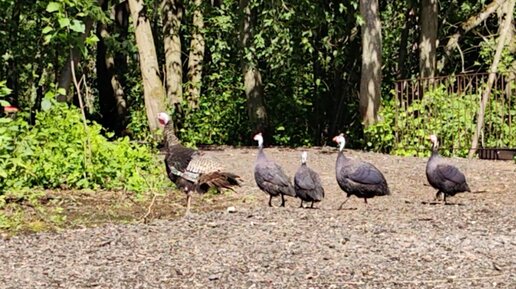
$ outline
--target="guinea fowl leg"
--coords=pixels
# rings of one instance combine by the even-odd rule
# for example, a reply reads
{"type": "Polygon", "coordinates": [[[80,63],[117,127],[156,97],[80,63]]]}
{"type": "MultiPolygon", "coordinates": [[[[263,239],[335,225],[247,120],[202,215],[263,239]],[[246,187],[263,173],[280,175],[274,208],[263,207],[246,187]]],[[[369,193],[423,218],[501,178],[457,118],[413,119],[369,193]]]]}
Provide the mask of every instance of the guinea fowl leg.
{"type": "Polygon", "coordinates": [[[349,197],[347,197],[344,202],[342,202],[338,209],[339,210],[341,210],[343,205],[349,200],[349,197]]]}
{"type": "Polygon", "coordinates": [[[314,201],[312,201],[311,206],[310,208],[313,209],[314,207],[314,201]]]}
{"type": "Polygon", "coordinates": [[[270,195],[269,201],[268,205],[269,203],[269,207],[273,207],[272,204],[272,195],[270,195]]]}
{"type": "Polygon", "coordinates": [[[281,201],[282,199],[281,207],[285,207],[285,201],[284,196],[285,195],[281,194],[281,201]]]}
{"type": "Polygon", "coordinates": [[[303,208],[303,200],[301,200],[300,208],[303,208]]]}

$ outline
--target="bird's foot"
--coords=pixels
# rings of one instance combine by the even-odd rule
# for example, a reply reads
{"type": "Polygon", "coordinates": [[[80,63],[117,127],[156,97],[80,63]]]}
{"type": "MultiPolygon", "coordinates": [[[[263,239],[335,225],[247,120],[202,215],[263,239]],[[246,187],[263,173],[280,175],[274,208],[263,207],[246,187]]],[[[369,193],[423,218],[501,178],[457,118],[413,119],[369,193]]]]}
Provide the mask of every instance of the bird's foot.
{"type": "Polygon", "coordinates": [[[457,203],[445,202],[444,205],[455,206],[465,206],[465,204],[463,203],[457,203]]]}

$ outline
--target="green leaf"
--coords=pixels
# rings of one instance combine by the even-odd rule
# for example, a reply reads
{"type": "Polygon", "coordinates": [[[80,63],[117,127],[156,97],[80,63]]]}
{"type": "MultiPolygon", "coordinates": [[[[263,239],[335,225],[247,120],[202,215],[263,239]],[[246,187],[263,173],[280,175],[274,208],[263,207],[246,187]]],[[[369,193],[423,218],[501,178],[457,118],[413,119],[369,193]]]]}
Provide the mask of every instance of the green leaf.
{"type": "Polygon", "coordinates": [[[71,26],[70,25],[70,29],[76,32],[83,33],[85,32],[85,26],[83,22],[82,24],[82,21],[75,19],[74,19],[71,26]]]}
{"type": "Polygon", "coordinates": [[[59,18],[58,21],[59,23],[61,28],[62,28],[66,27],[70,25],[70,20],[67,18],[59,18]]]}
{"type": "Polygon", "coordinates": [[[99,39],[96,35],[92,35],[88,37],[87,37],[85,41],[86,44],[88,45],[92,45],[96,44],[99,40],[99,39]]]}
{"type": "Polygon", "coordinates": [[[49,34],[48,34],[44,36],[44,44],[48,44],[51,40],[53,37],[53,35],[49,34]]]}
{"type": "Polygon", "coordinates": [[[0,100],[0,106],[9,106],[10,104],[10,103],[4,100],[0,100]]]}
{"type": "Polygon", "coordinates": [[[65,95],[66,93],[66,89],[64,88],[59,88],[58,90],[57,88],[57,93],[61,95],[65,95]]]}
{"type": "Polygon", "coordinates": [[[56,11],[60,10],[61,6],[61,4],[56,2],[49,2],[46,8],[46,11],[51,13],[56,11]]]}
{"type": "Polygon", "coordinates": [[[43,28],[42,32],[43,34],[47,34],[53,30],[54,29],[50,26],[45,26],[47,27],[43,28]]]}
{"type": "Polygon", "coordinates": [[[43,99],[41,103],[41,109],[44,111],[48,111],[52,106],[52,105],[51,101],[47,99],[43,99]]]}

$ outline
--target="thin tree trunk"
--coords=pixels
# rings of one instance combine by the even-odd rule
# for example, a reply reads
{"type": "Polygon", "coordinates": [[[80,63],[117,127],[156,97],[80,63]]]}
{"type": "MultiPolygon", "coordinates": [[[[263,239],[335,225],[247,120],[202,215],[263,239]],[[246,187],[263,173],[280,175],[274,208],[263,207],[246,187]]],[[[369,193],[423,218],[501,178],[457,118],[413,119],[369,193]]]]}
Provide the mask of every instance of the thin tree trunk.
{"type": "MultiPolygon", "coordinates": [[[[108,50],[104,41],[110,37],[107,24],[99,23],[97,29],[97,35],[99,39],[97,47],[97,57],[96,61],[97,71],[97,79],[99,94],[100,109],[102,116],[102,124],[106,127],[120,134],[125,126],[124,120],[126,115],[127,108],[124,91],[118,75],[115,68],[115,58],[108,50]]],[[[103,5],[103,11],[107,10],[107,5],[103,5]]]]}
{"type": "MultiPolygon", "coordinates": [[[[14,58],[10,58],[7,62],[8,71],[7,76],[7,86],[12,90],[8,98],[11,105],[19,107],[19,81],[18,66],[14,58]]],[[[9,22],[9,41],[15,45],[18,43],[18,37],[20,20],[20,16],[22,9],[23,1],[16,1],[14,9],[12,10],[12,14],[11,18],[9,22]]]]}
{"type": "Polygon", "coordinates": [[[398,59],[398,68],[397,75],[398,79],[402,79],[406,78],[407,66],[406,62],[407,56],[407,50],[409,34],[410,30],[412,27],[412,21],[414,17],[415,13],[412,1],[407,1],[407,9],[405,15],[405,20],[404,27],[401,34],[400,41],[400,47],[398,59]]]}
{"type": "Polygon", "coordinates": [[[422,0],[422,4],[420,16],[421,22],[421,38],[419,48],[420,46],[420,77],[425,78],[432,78],[435,76],[436,62],[436,50],[438,22],[438,4],[437,0],[422,0]]]}
{"type": "Polygon", "coordinates": [[[458,46],[459,39],[465,34],[474,28],[482,23],[503,4],[507,0],[495,0],[489,4],[479,13],[470,17],[464,22],[460,25],[460,29],[450,37],[444,49],[444,54],[440,60],[437,66],[439,71],[443,70],[451,54],[458,46]]]}
{"type": "Polygon", "coordinates": [[[267,111],[265,106],[263,86],[261,74],[257,67],[251,63],[253,57],[248,57],[246,53],[250,53],[252,34],[252,17],[251,10],[249,6],[249,0],[240,0],[240,8],[242,15],[240,26],[240,37],[239,37],[241,53],[241,66],[243,75],[245,92],[247,100],[247,106],[248,116],[252,126],[257,131],[265,131],[267,127],[267,111]]]}
{"type": "Polygon", "coordinates": [[[382,75],[381,71],[382,61],[381,53],[382,51],[381,28],[378,0],[360,0],[360,12],[364,21],[362,28],[362,62],[360,88],[360,111],[362,122],[365,126],[375,123],[377,119],[377,115],[380,104],[381,94],[380,90],[382,75]]]}
{"type": "MultiPolygon", "coordinates": [[[[59,74],[58,87],[65,89],[65,94],[56,96],[57,101],[71,103],[73,98],[73,94],[69,93],[69,89],[72,83],[72,75],[71,66],[72,60],[75,65],[73,67],[77,68],[79,64],[81,57],[81,53],[78,47],[73,47],[69,56],[67,60],[61,70],[59,74]]],[[[91,29],[93,25],[93,21],[90,17],[85,20],[85,31],[80,38],[83,43],[90,34],[91,29]]],[[[103,5],[105,0],[98,0],[99,5],[103,5]]]]}
{"type": "MultiPolygon", "coordinates": [[[[184,8],[181,0],[162,0],[162,7],[163,29],[164,38],[165,60],[166,78],[165,76],[166,83],[167,103],[173,106],[176,114],[181,114],[180,105],[183,96],[182,85],[182,69],[181,48],[180,27],[184,8]]],[[[176,117],[173,121],[177,121],[176,117]]]]}
{"type": "Polygon", "coordinates": [[[197,108],[200,96],[202,76],[202,65],[205,49],[205,45],[203,29],[204,29],[204,23],[202,9],[202,0],[193,0],[194,9],[192,23],[193,24],[192,39],[190,45],[190,50],[188,64],[188,77],[189,83],[188,90],[189,104],[191,108],[197,108]]]}
{"type": "Polygon", "coordinates": [[[501,58],[502,52],[505,46],[507,37],[508,37],[512,28],[513,14],[515,4],[516,0],[506,0],[510,2],[509,4],[504,6],[505,8],[505,14],[503,18],[501,17],[500,27],[502,27],[499,34],[498,41],[495,53],[492,64],[490,68],[490,72],[485,90],[483,92],[477,117],[477,122],[476,129],[472,138],[471,143],[471,147],[467,158],[472,158],[477,150],[478,144],[478,139],[480,134],[483,129],[484,123],[485,110],[490,93],[496,76],[497,68],[501,58]]]}
{"type": "Polygon", "coordinates": [[[140,67],[143,83],[145,106],[150,130],[154,131],[160,127],[157,119],[157,114],[165,110],[165,94],[161,79],[153,36],[149,20],[146,16],[144,7],[143,0],[128,0],[131,15],[135,32],[136,41],[139,53],[140,67]]]}

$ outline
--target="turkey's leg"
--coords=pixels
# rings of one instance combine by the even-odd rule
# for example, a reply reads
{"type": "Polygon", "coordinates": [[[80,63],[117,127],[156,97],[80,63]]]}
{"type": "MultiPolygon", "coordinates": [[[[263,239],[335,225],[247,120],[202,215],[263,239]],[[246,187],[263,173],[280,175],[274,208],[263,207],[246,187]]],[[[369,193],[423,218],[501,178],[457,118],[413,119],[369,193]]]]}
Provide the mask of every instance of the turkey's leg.
{"type": "Polygon", "coordinates": [[[440,198],[441,192],[439,189],[437,192],[434,200],[436,201],[440,201],[440,198]]]}
{"type": "Polygon", "coordinates": [[[186,214],[187,216],[190,212],[191,197],[191,193],[189,192],[187,192],[187,205],[186,214]]]}
{"type": "Polygon", "coordinates": [[[285,207],[285,201],[284,196],[285,195],[281,194],[281,198],[282,202],[281,203],[281,207],[285,207]]]}
{"type": "Polygon", "coordinates": [[[270,195],[269,201],[268,205],[269,203],[269,207],[273,207],[272,204],[272,195],[270,195]]]}
{"type": "Polygon", "coordinates": [[[303,200],[301,200],[300,208],[303,208],[303,200]]]}
{"type": "Polygon", "coordinates": [[[366,205],[368,204],[367,199],[368,198],[364,198],[364,201],[366,205]]]}
{"type": "Polygon", "coordinates": [[[312,201],[311,206],[310,208],[313,209],[314,207],[314,201],[312,201]]]}

